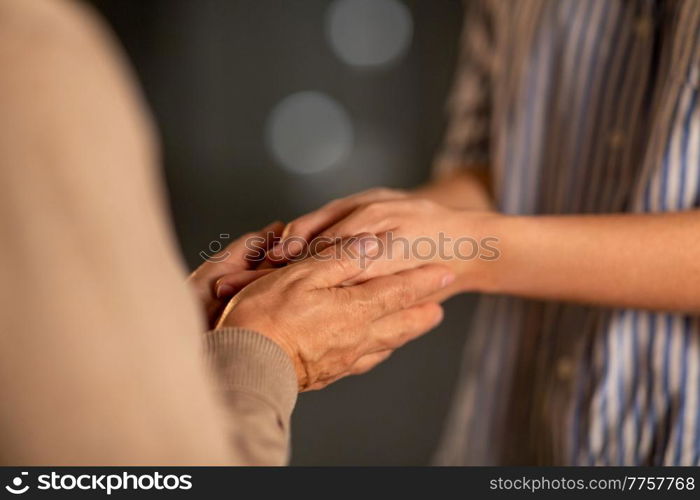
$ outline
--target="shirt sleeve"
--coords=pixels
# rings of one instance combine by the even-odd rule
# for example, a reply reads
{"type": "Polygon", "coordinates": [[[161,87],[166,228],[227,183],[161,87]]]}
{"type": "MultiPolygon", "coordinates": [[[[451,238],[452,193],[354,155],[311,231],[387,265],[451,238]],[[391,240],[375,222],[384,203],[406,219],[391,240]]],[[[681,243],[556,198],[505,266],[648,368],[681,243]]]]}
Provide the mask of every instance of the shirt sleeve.
{"type": "Polygon", "coordinates": [[[228,423],[228,439],[232,449],[245,458],[244,462],[251,465],[284,465],[289,459],[290,418],[297,396],[297,378],[290,358],[277,344],[257,332],[234,328],[225,328],[208,332],[205,337],[206,359],[215,377],[218,390],[232,416],[228,423]]]}
{"type": "Polygon", "coordinates": [[[154,167],[157,161],[154,133],[133,80],[109,36],[85,6],[57,0],[5,0],[0,3],[0,191],[0,304],[0,463],[15,465],[217,465],[283,464],[288,454],[288,424],[296,393],[296,377],[282,351],[257,333],[224,331],[204,335],[203,321],[184,281],[185,273],[167,217],[161,182],[154,167]]]}
{"type": "Polygon", "coordinates": [[[490,129],[492,109],[492,69],[495,53],[495,30],[492,9],[489,0],[475,0],[466,3],[465,19],[460,40],[460,52],[451,90],[447,102],[447,126],[441,147],[435,159],[434,174],[439,176],[458,169],[488,165],[490,160],[490,129]]]}

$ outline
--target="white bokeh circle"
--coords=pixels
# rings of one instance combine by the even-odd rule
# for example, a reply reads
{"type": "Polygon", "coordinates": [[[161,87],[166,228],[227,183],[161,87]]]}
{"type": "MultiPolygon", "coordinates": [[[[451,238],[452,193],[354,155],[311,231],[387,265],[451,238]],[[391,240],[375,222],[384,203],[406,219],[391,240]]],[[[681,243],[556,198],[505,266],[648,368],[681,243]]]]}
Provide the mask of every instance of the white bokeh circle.
{"type": "Polygon", "coordinates": [[[347,155],[352,149],[354,135],[350,117],[340,103],[325,94],[315,91],[304,91],[289,95],[276,104],[267,120],[266,137],[268,146],[274,158],[285,168],[293,172],[305,174],[319,172],[335,165],[347,155]]]}
{"type": "Polygon", "coordinates": [[[384,65],[399,59],[407,50],[410,44],[413,32],[413,23],[410,11],[404,4],[397,0],[335,0],[329,7],[326,17],[326,35],[335,54],[343,61],[351,66],[372,67],[384,65]]]}

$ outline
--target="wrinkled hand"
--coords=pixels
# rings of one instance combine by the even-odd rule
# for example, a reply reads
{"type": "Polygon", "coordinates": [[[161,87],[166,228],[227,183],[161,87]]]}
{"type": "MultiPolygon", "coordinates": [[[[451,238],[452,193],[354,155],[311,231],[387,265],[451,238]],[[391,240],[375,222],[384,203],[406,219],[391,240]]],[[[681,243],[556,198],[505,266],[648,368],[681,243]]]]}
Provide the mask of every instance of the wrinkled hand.
{"type": "Polygon", "coordinates": [[[455,278],[449,270],[442,266],[430,265],[393,275],[373,279],[357,285],[344,287],[340,285],[362,273],[362,257],[370,256],[378,250],[375,238],[364,236],[355,238],[353,245],[339,256],[337,247],[328,248],[316,257],[292,264],[267,275],[247,286],[231,300],[216,327],[241,327],[256,331],[276,342],[291,358],[295,367],[300,391],[321,388],[344,376],[366,372],[388,357],[394,350],[436,326],[443,319],[441,306],[433,302],[420,303],[425,297],[448,285],[455,278]]]}
{"type": "Polygon", "coordinates": [[[264,253],[272,244],[274,239],[280,236],[284,227],[283,222],[274,222],[259,231],[246,234],[237,239],[215,255],[211,256],[190,275],[187,281],[195,292],[204,309],[209,326],[213,327],[231,296],[251,282],[273,270],[269,268],[259,268],[259,264],[264,258],[264,253]]]}

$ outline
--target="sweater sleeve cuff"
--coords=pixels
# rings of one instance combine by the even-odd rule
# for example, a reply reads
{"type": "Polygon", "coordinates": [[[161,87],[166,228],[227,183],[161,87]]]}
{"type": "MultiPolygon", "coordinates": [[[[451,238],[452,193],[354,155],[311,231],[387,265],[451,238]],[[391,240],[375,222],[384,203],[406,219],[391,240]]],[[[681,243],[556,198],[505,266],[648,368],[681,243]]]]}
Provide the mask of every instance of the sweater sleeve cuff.
{"type": "Polygon", "coordinates": [[[238,328],[222,328],[205,333],[205,353],[207,361],[218,375],[223,391],[243,391],[257,396],[266,401],[274,407],[284,421],[288,421],[296,401],[298,389],[296,374],[292,362],[289,357],[278,345],[268,338],[254,331],[238,328]]]}

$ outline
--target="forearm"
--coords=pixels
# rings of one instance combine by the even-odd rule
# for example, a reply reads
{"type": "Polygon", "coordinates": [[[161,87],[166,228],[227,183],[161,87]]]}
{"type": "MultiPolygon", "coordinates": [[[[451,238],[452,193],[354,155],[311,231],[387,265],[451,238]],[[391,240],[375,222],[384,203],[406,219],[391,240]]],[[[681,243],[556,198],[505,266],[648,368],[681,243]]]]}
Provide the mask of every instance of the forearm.
{"type": "Polygon", "coordinates": [[[463,274],[462,286],[468,288],[475,286],[483,292],[509,294],[536,298],[591,303],[611,306],[695,312],[700,310],[700,263],[697,258],[700,253],[700,212],[682,212],[681,213],[584,216],[544,216],[534,217],[486,216],[480,233],[498,237],[499,259],[478,263],[476,274],[463,274]]]}

